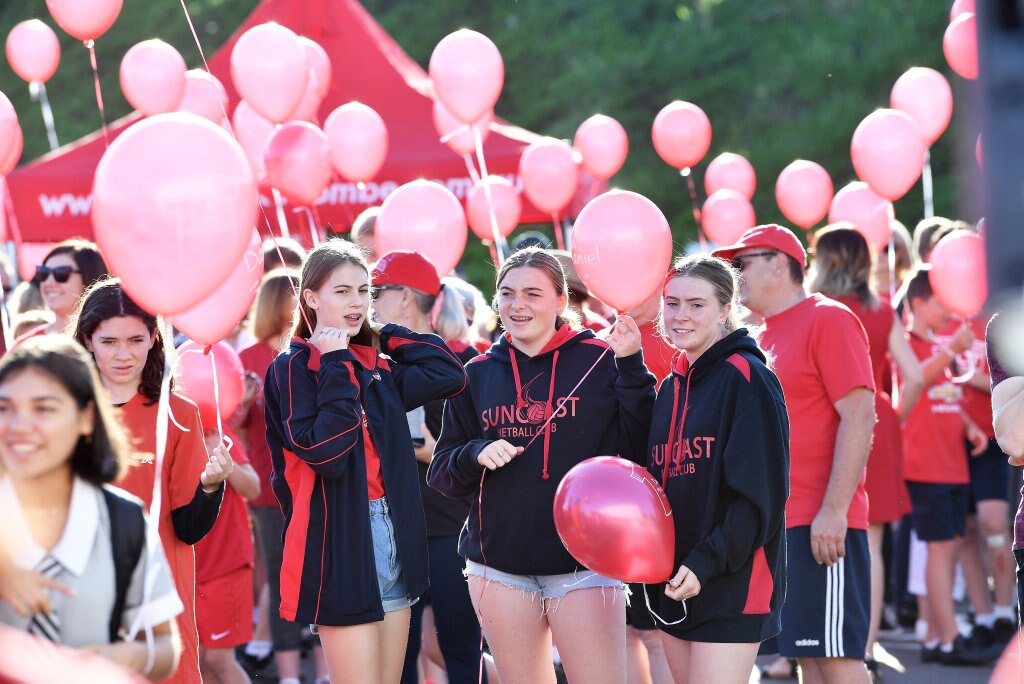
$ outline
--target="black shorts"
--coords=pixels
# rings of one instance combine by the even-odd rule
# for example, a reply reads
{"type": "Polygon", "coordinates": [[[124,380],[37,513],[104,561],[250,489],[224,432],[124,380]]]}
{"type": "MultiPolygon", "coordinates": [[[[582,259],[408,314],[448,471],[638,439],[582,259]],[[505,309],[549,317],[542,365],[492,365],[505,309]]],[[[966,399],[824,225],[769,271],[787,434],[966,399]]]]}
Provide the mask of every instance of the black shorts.
{"type": "MultiPolygon", "coordinates": [[[[1010,498],[1010,491],[1011,467],[1008,462],[1006,454],[1000,449],[996,440],[991,439],[985,452],[978,457],[970,457],[969,461],[970,483],[970,492],[969,513],[976,513],[976,503],[981,501],[994,500],[1008,502],[1010,498]]],[[[968,449],[972,448],[968,443],[968,449]]]]}
{"type": "Polygon", "coordinates": [[[964,536],[968,509],[969,485],[960,484],[926,483],[907,481],[907,487],[912,501],[912,525],[919,539],[926,542],[950,541],[959,536],[964,536]]]}
{"type": "Polygon", "coordinates": [[[793,658],[842,658],[863,659],[868,635],[870,607],[870,554],[866,530],[848,530],[845,542],[845,556],[830,567],[818,565],[811,552],[810,526],[787,528],[787,597],[782,609],[782,630],[778,637],[778,649],[781,656],[793,658]]]}

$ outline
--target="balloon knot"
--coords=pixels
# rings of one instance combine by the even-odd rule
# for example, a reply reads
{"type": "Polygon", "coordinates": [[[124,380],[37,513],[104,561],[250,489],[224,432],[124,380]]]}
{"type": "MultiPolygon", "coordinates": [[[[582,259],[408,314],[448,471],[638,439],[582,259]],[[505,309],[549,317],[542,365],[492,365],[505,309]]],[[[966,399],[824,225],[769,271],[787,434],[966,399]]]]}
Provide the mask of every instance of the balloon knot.
{"type": "Polygon", "coordinates": [[[212,349],[212,345],[206,345],[203,351],[204,356],[208,356],[211,353],[212,349]]]}
{"type": "Polygon", "coordinates": [[[546,469],[545,469],[542,475],[542,479],[544,480],[548,480],[549,479],[549,475],[546,469]]]}

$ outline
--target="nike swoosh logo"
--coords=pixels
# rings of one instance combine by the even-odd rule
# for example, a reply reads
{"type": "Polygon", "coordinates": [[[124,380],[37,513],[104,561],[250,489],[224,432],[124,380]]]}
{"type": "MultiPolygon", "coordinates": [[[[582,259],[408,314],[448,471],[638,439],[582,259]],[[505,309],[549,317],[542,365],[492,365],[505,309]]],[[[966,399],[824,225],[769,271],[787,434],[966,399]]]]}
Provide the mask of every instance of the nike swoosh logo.
{"type": "Polygon", "coordinates": [[[230,634],[230,630],[217,634],[212,634],[211,636],[211,640],[218,640],[223,638],[230,634]]]}

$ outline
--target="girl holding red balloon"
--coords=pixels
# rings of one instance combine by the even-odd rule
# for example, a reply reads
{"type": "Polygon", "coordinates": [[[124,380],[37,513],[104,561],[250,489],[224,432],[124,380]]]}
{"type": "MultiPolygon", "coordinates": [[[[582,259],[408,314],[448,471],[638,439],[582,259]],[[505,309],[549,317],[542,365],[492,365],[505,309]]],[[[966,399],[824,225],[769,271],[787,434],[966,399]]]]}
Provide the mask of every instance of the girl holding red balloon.
{"type": "MultiPolygon", "coordinates": [[[[472,505],[458,548],[467,560],[470,593],[501,679],[514,682],[555,682],[550,654],[553,638],[569,681],[618,683],[626,680],[624,588],[622,582],[585,570],[567,551],[556,532],[553,511],[556,489],[568,471],[582,461],[598,454],[616,453],[638,462],[642,457],[654,396],[654,379],[644,365],[638,328],[629,316],[620,316],[605,342],[597,339],[592,331],[578,329],[566,315],[568,285],[558,259],[542,249],[526,248],[507,258],[497,276],[494,304],[506,332],[488,352],[467,364],[468,390],[447,402],[441,432],[428,473],[428,483],[446,495],[471,499],[472,505]]],[[[628,554],[629,550],[609,549],[613,553],[628,554]]]]}
{"type": "MultiPolygon", "coordinates": [[[[140,498],[148,510],[154,497],[158,412],[165,361],[165,337],[158,319],[141,308],[127,295],[118,279],[101,280],[85,293],[69,327],[76,339],[92,353],[102,382],[112,402],[119,407],[123,423],[133,443],[133,459],[118,486],[140,498]]],[[[166,444],[161,475],[159,530],[164,551],[185,611],[177,617],[183,648],[179,667],[169,682],[200,682],[197,626],[195,619],[195,557],[192,545],[205,537],[216,521],[225,489],[223,483],[232,474],[233,460],[223,448],[215,448],[208,456],[198,409],[194,403],[172,391],[168,398],[172,419],[168,419],[166,444]]]]}
{"type": "Polygon", "coordinates": [[[406,411],[464,390],[467,381],[461,362],[436,335],[415,333],[396,325],[370,326],[370,271],[358,248],[344,240],[329,240],[308,253],[301,275],[299,309],[292,342],[270,365],[264,386],[268,443],[273,465],[272,485],[285,517],[280,614],[286,620],[316,625],[332,681],[397,683],[401,676],[409,629],[410,607],[425,593],[428,583],[426,529],[406,411]]]}
{"type": "Polygon", "coordinates": [[[662,485],[676,518],[676,572],[661,592],[661,585],[648,587],[652,612],[658,619],[665,651],[674,679],[679,682],[747,682],[761,641],[777,635],[785,589],[785,555],[784,514],[789,482],[789,421],[781,384],[766,364],[766,357],[745,328],[738,328],[734,312],[740,276],[726,261],[703,254],[678,259],[664,284],[662,323],[667,340],[682,352],[675,358],[671,375],[662,382],[654,410],[647,467],[662,485]]]}

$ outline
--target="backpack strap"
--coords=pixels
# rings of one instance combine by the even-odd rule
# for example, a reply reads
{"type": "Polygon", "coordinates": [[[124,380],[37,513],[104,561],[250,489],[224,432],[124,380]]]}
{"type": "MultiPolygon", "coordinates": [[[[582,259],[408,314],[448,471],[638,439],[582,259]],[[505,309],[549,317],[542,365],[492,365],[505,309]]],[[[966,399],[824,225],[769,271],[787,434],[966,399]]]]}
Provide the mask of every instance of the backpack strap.
{"type": "Polygon", "coordinates": [[[140,502],[122,490],[104,484],[102,490],[109,514],[110,524],[111,547],[115,571],[115,600],[110,619],[109,630],[110,644],[118,641],[127,594],[134,570],[145,551],[146,533],[146,525],[143,510],[140,502]]]}

